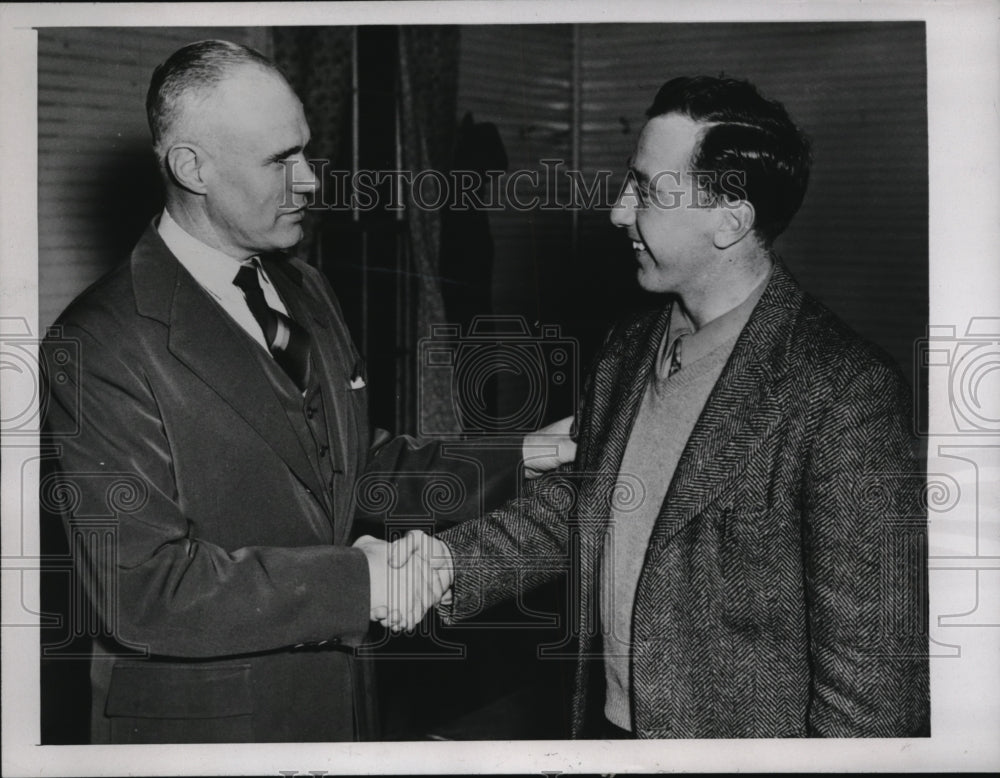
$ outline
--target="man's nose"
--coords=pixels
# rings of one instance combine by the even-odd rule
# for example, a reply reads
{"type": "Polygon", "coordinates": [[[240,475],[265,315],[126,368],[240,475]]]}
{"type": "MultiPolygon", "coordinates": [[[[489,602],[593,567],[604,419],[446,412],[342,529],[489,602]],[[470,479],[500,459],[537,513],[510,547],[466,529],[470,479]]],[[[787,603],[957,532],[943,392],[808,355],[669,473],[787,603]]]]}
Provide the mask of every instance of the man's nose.
{"type": "Polygon", "coordinates": [[[634,190],[634,183],[629,181],[626,186],[620,194],[610,213],[610,218],[613,225],[617,227],[624,228],[633,224],[635,220],[635,216],[636,194],[634,190]]]}
{"type": "Polygon", "coordinates": [[[309,194],[317,190],[319,182],[312,165],[304,156],[300,155],[293,160],[292,175],[292,188],[293,192],[301,194],[309,194]]]}

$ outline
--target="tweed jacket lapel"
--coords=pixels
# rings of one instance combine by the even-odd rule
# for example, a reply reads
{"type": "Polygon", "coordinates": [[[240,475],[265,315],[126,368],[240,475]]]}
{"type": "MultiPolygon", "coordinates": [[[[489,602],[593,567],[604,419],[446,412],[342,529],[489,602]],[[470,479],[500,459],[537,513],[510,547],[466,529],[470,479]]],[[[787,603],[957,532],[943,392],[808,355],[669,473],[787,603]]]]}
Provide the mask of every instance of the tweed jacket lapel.
{"type": "Polygon", "coordinates": [[[708,507],[734,480],[743,474],[767,437],[779,424],[784,416],[789,398],[780,390],[785,364],[783,357],[802,298],[801,290],[780,261],[776,261],[772,278],[737,341],[730,357],[709,397],[681,456],[650,539],[647,560],[651,559],[668,544],[673,537],[708,507]]]}
{"type": "MultiPolygon", "coordinates": [[[[132,274],[138,312],[162,322],[169,327],[168,348],[172,355],[195,373],[231,407],[264,439],[299,479],[317,494],[322,493],[317,477],[273,387],[249,349],[256,347],[197,283],[169,251],[151,224],[132,253],[132,274]]],[[[191,408],[194,414],[211,410],[191,408]]]]}
{"type": "MultiPolygon", "coordinates": [[[[613,339],[598,365],[586,394],[591,407],[582,408],[579,414],[581,448],[577,451],[578,483],[579,493],[574,518],[576,540],[570,540],[578,565],[571,574],[579,577],[578,622],[575,626],[579,639],[577,650],[581,657],[590,656],[594,648],[600,628],[596,589],[604,531],[608,523],[622,459],[635,418],[669,318],[670,305],[631,324],[620,337],[613,339]]],[[[588,665],[583,661],[578,667],[577,690],[586,688],[588,665]]],[[[574,707],[574,728],[582,726],[582,697],[577,697],[574,707]]]]}
{"type": "Polygon", "coordinates": [[[597,442],[585,466],[597,487],[590,500],[585,500],[582,507],[588,508],[587,515],[598,519],[593,525],[595,537],[600,537],[608,520],[612,495],[630,434],[668,323],[672,306],[668,306],[642,320],[637,327],[631,327],[616,344],[620,351],[609,355],[610,359],[598,369],[593,379],[592,396],[593,408],[583,415],[583,424],[594,423],[595,429],[581,429],[581,437],[597,442]]]}

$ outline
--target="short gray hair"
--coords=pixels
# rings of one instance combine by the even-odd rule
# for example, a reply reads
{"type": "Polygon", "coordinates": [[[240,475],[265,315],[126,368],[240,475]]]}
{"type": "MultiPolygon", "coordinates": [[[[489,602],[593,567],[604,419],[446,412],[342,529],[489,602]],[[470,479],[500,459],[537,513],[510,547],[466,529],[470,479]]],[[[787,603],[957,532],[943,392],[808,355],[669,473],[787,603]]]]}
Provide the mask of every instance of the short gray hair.
{"type": "Polygon", "coordinates": [[[146,96],[146,110],[154,150],[162,163],[164,150],[161,145],[178,117],[183,100],[198,92],[204,92],[218,85],[237,67],[251,65],[273,73],[284,80],[279,70],[268,58],[249,47],[222,40],[204,40],[187,45],[176,51],[154,70],[146,96]]]}

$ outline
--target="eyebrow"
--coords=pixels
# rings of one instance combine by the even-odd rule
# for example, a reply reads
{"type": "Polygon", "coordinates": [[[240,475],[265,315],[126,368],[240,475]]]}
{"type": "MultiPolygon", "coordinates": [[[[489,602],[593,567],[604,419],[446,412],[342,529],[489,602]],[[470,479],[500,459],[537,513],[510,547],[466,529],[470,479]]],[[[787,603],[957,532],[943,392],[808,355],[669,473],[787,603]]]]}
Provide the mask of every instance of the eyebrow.
{"type": "Polygon", "coordinates": [[[268,162],[276,162],[297,154],[305,149],[303,145],[297,145],[281,151],[268,157],[268,162]]]}

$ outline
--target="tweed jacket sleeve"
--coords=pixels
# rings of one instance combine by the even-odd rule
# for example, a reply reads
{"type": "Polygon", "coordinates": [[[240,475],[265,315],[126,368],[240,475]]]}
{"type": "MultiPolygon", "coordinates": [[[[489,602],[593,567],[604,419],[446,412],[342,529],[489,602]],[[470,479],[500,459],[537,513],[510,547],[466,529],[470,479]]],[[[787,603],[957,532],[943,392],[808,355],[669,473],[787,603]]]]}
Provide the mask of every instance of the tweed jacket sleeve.
{"type": "Polygon", "coordinates": [[[808,726],[809,735],[834,737],[897,736],[925,731],[928,690],[926,633],[925,514],[919,498],[922,476],[911,450],[909,395],[902,381],[879,362],[867,362],[823,412],[805,470],[802,530],[809,641],[812,674],[808,726]]]}
{"type": "MultiPolygon", "coordinates": [[[[529,590],[568,571],[573,563],[574,537],[578,537],[581,529],[578,513],[583,491],[594,485],[593,473],[581,472],[581,463],[587,459],[586,451],[591,435],[589,429],[588,401],[594,389],[595,370],[618,330],[612,329],[607,335],[591,369],[587,375],[576,414],[579,436],[576,462],[563,465],[538,479],[519,481],[517,496],[479,519],[460,524],[437,535],[449,546],[454,566],[453,605],[438,608],[442,619],[448,623],[474,616],[491,606],[529,590]]],[[[612,473],[610,478],[597,479],[604,488],[615,478],[612,473]]]]}
{"type": "Polygon", "coordinates": [[[566,477],[571,466],[564,466],[557,471],[525,483],[522,494],[482,519],[462,523],[436,535],[448,545],[454,566],[453,606],[440,608],[441,617],[448,623],[474,616],[493,605],[536,587],[567,570],[569,527],[566,510],[571,501],[566,500],[566,477]]]}
{"type": "Polygon", "coordinates": [[[517,496],[479,519],[461,524],[437,534],[449,547],[454,565],[453,604],[438,610],[445,623],[472,617],[491,606],[529,590],[569,571],[576,562],[574,554],[579,553],[579,539],[586,528],[593,532],[597,525],[589,509],[580,510],[589,497],[601,492],[610,492],[618,474],[605,467],[594,468],[588,450],[595,448],[590,409],[598,366],[616,340],[623,337],[624,324],[620,324],[608,332],[587,374],[575,414],[578,432],[576,460],[534,480],[520,480],[517,486],[517,496]]]}

